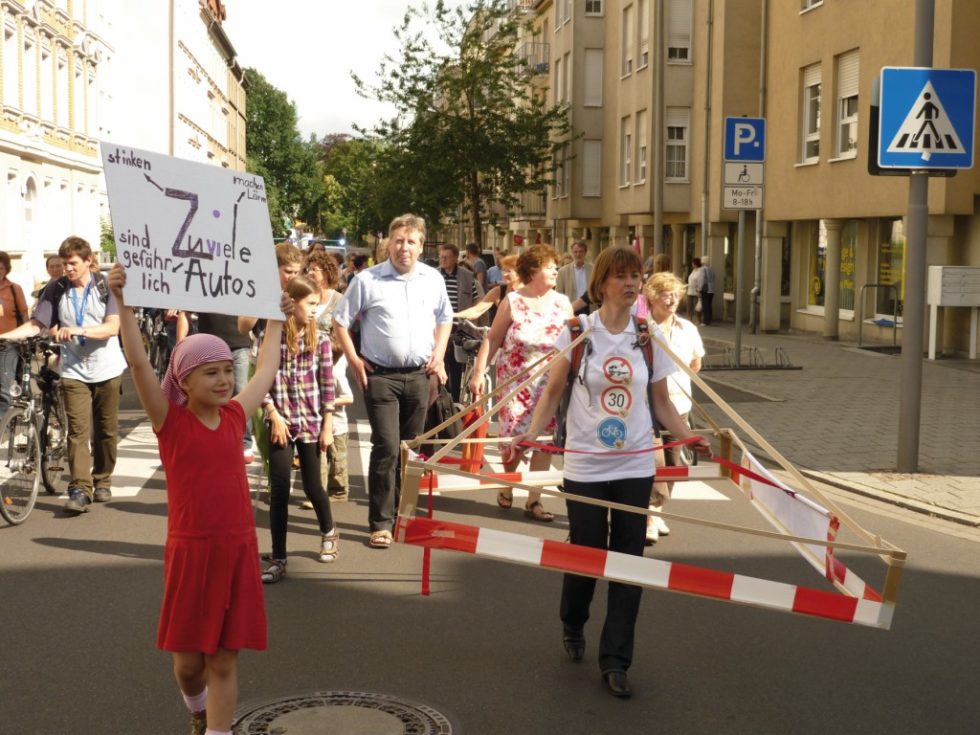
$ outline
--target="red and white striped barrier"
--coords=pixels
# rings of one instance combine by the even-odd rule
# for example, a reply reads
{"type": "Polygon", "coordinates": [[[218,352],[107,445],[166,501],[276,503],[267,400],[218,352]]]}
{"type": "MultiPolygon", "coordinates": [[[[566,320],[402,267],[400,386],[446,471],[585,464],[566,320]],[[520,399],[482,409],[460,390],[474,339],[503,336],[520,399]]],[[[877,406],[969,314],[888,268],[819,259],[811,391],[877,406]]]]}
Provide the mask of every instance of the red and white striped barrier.
{"type": "Polygon", "coordinates": [[[653,588],[745,604],[763,608],[885,629],[890,627],[895,605],[875,599],[856,597],[699,567],[581,546],[479,527],[424,518],[399,519],[397,536],[406,543],[432,548],[454,550],[494,559],[606,579],[653,588]]]}
{"type": "MultiPolygon", "coordinates": [[[[768,480],[769,484],[746,475],[739,477],[739,487],[762,516],[778,530],[800,537],[815,539],[825,538],[835,542],[840,524],[838,518],[826,508],[795,491],[772,475],[747,451],[743,451],[743,465],[753,473],[768,480]]],[[[875,600],[881,600],[879,593],[867,584],[835,557],[833,547],[791,542],[804,558],[829,580],[856,598],[875,600]]]]}
{"type": "MultiPolygon", "coordinates": [[[[514,482],[540,487],[561,485],[563,481],[562,471],[491,472],[481,473],[479,478],[456,475],[448,467],[446,473],[431,472],[420,480],[420,491],[430,490],[443,492],[469,490],[478,488],[511,487],[514,482]]],[[[718,479],[722,477],[721,467],[716,464],[704,464],[695,466],[658,467],[656,471],[658,480],[682,481],[689,480],[718,479]]]]}

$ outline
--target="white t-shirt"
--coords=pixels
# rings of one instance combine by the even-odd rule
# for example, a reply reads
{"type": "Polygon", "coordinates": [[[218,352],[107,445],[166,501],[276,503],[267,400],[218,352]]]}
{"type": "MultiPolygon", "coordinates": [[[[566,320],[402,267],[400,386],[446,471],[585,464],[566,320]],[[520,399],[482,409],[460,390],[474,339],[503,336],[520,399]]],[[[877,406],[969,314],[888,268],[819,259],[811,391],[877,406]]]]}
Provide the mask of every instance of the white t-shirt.
{"type": "MultiPolygon", "coordinates": [[[[333,365],[333,372],[335,387],[335,401],[344,396],[348,396],[352,394],[350,383],[347,376],[347,357],[342,354],[333,365]]],[[[334,436],[345,434],[349,431],[346,406],[337,404],[332,417],[332,432],[334,436]]]]}
{"type": "MultiPolygon", "coordinates": [[[[75,337],[61,344],[61,376],[87,383],[97,383],[112,379],[122,374],[127,366],[118,338],[114,336],[106,339],[83,338],[75,337]]],[[[105,318],[107,307],[99,295],[94,283],[90,281],[92,285],[87,298],[74,293],[70,285],[58,303],[58,320],[60,324],[73,326],[81,322],[81,326],[94,327],[102,324],[105,318]]]]}
{"type": "MultiPolygon", "coordinates": [[[[706,354],[697,327],[691,322],[675,315],[673,325],[669,337],[665,339],[675,354],[685,365],[690,366],[695,357],[700,358],[706,354]]],[[[679,368],[668,380],[669,396],[678,413],[683,416],[692,410],[691,392],[691,378],[679,368]]]]}
{"type": "MultiPolygon", "coordinates": [[[[652,476],[655,468],[653,451],[627,455],[606,453],[650,448],[653,443],[651,415],[648,405],[647,368],[642,348],[636,345],[637,337],[632,320],[622,334],[610,334],[601,320],[597,311],[587,318],[593,329],[587,339],[592,347],[585,350],[575,384],[572,391],[567,417],[566,449],[590,451],[598,454],[565,453],[563,474],[570,479],[585,482],[652,476]]],[[[648,382],[654,382],[668,377],[677,369],[666,353],[653,345],[653,373],[648,382]]],[[[561,350],[571,342],[571,335],[566,325],[556,341],[556,347],[561,350]]],[[[570,362],[571,357],[569,352],[563,357],[570,362]]]]}

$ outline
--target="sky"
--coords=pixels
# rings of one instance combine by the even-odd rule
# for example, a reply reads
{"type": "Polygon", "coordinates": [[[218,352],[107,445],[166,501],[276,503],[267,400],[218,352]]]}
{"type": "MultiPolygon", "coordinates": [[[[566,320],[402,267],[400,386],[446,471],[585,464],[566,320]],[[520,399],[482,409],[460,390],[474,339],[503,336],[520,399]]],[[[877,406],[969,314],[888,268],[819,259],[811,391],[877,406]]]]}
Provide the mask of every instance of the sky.
{"type": "MultiPolygon", "coordinates": [[[[353,123],[370,129],[378,119],[391,114],[392,110],[376,101],[364,99],[357,94],[351,76],[352,70],[368,84],[375,83],[383,54],[395,52],[393,29],[400,25],[407,7],[421,5],[423,0],[282,0],[270,4],[267,0],[225,0],[227,15],[223,27],[236,50],[240,66],[256,68],[272,85],[281,90],[295,103],[299,116],[298,126],[304,138],[313,132],[319,137],[329,133],[354,133],[353,123]]],[[[449,7],[466,5],[465,0],[445,0],[449,7]]]]}

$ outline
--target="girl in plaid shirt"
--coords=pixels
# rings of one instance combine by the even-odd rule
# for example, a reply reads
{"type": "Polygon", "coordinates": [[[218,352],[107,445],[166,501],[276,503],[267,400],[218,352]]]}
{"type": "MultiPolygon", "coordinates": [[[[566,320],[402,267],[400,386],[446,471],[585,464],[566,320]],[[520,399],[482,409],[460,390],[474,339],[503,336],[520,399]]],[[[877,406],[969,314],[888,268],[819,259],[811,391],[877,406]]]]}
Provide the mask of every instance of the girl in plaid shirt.
{"type": "Polygon", "coordinates": [[[334,526],[328,498],[321,481],[320,456],[333,441],[332,422],[335,395],[330,341],[317,334],[314,318],[320,298],[320,288],[306,276],[297,276],[287,283],[286,292],[294,300],[295,308],[282,333],[280,348],[280,366],[271,389],[263,403],[270,439],[269,465],[270,479],[270,526],[273,552],[267,558],[261,581],[274,584],[285,576],[287,563],[286,542],[291,471],[294,448],[299,459],[304,491],[314,508],[321,533],[319,562],[335,562],[339,552],[339,534],[334,526]]]}

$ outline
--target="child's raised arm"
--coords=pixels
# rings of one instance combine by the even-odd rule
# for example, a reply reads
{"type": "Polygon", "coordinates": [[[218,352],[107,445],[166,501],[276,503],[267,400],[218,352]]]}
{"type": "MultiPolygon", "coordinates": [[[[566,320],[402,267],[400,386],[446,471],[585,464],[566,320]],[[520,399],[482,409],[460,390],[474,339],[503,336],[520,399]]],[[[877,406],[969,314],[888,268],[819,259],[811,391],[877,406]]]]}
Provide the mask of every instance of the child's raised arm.
{"type": "Polygon", "coordinates": [[[117,263],[112,269],[108,277],[108,284],[119,305],[120,331],[124,352],[130,367],[134,384],[139,398],[153,426],[157,430],[163,426],[169,407],[169,401],[163,392],[155,372],[151,366],[144,348],[141,334],[132,309],[124,304],[123,289],[126,282],[126,273],[124,267],[117,263]]]}
{"type": "MultiPolygon", "coordinates": [[[[254,374],[247,384],[235,398],[243,408],[247,417],[260,407],[262,400],[269,391],[279,367],[280,357],[280,347],[283,322],[269,320],[267,326],[266,331],[259,351],[254,374]]],[[[294,300],[283,291],[280,305],[283,312],[287,316],[292,313],[294,306],[294,300]]]]}

